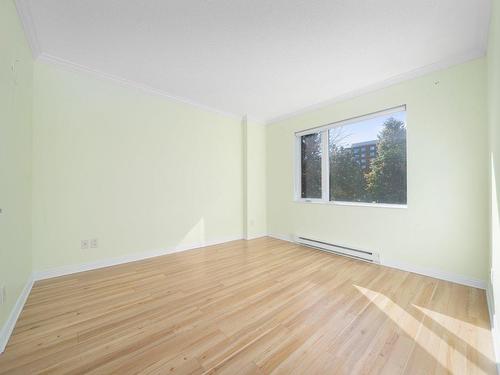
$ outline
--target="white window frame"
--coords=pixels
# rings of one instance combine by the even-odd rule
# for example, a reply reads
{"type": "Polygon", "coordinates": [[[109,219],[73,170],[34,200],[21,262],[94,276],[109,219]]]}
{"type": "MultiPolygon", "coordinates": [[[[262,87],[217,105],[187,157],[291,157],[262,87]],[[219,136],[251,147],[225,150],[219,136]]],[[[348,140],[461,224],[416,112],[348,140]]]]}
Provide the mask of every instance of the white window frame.
{"type": "Polygon", "coordinates": [[[374,207],[391,208],[407,208],[407,204],[395,204],[377,203],[355,202],[330,201],[329,192],[329,166],[328,143],[328,132],[330,129],[351,124],[381,116],[385,116],[399,112],[406,111],[406,105],[399,106],[359,116],[300,131],[294,133],[295,137],[294,152],[294,201],[300,203],[315,203],[345,206],[374,207]],[[312,133],[321,133],[321,145],[322,163],[321,167],[322,189],[322,198],[301,198],[301,137],[312,133]]]}

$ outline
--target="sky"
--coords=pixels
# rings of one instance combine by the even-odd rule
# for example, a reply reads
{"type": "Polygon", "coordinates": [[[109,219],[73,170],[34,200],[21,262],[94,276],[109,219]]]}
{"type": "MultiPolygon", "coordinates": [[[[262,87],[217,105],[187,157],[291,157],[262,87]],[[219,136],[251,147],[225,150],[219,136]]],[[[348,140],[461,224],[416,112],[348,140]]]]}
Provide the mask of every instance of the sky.
{"type": "Polygon", "coordinates": [[[392,114],[378,117],[335,128],[344,138],[340,145],[346,147],[350,147],[354,143],[364,142],[378,139],[377,135],[383,127],[383,123],[390,117],[406,122],[406,111],[402,111],[392,114]]]}

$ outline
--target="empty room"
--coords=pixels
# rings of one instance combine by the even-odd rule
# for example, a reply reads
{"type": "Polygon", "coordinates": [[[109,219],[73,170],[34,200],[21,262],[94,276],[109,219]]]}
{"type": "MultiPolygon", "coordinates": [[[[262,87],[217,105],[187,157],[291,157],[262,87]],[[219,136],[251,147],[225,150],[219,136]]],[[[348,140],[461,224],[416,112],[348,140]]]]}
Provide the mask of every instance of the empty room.
{"type": "Polygon", "coordinates": [[[274,0],[0,0],[0,374],[307,374],[500,374],[500,0],[274,0]]]}

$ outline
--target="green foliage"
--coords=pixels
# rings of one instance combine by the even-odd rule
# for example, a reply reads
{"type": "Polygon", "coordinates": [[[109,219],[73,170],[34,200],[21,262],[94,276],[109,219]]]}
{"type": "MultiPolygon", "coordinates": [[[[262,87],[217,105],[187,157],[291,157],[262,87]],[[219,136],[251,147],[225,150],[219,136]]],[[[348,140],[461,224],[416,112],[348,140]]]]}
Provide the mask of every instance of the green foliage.
{"type": "MultiPolygon", "coordinates": [[[[376,156],[364,170],[359,159],[356,159],[352,149],[340,146],[349,135],[344,133],[343,129],[330,130],[328,143],[330,178],[330,200],[356,202],[369,202],[399,204],[406,204],[407,200],[406,163],[406,128],[404,122],[391,117],[384,122],[384,128],[378,133],[377,152],[376,156]]],[[[322,161],[321,148],[321,133],[315,133],[301,137],[302,189],[302,198],[321,198],[321,165],[322,161]]]]}
{"type": "Polygon", "coordinates": [[[371,194],[374,201],[382,203],[391,203],[406,204],[407,200],[407,178],[406,166],[407,162],[406,155],[406,128],[404,122],[395,119],[391,117],[384,124],[384,128],[378,136],[379,141],[378,148],[378,154],[372,163],[370,172],[367,176],[367,181],[368,189],[371,194]]]}
{"type": "Polygon", "coordinates": [[[314,133],[301,137],[301,162],[302,166],[301,170],[302,172],[301,181],[302,185],[301,189],[303,198],[322,198],[321,187],[321,133],[314,133]]]}
{"type": "Polygon", "coordinates": [[[359,164],[355,159],[351,149],[336,146],[332,145],[330,148],[330,199],[337,201],[363,201],[367,196],[365,178],[363,172],[359,164]]]}

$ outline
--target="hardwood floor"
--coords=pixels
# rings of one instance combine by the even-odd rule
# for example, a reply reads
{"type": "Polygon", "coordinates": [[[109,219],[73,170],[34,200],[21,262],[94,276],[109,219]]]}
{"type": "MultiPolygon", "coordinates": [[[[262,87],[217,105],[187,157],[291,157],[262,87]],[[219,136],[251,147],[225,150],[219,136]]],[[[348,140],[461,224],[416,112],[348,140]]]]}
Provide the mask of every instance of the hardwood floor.
{"type": "Polygon", "coordinates": [[[357,374],[374,373],[397,374],[495,374],[491,336],[484,291],[333,255],[270,238],[248,241],[237,241],[108,268],[37,282],[33,289],[4,354],[0,356],[0,374],[188,374],[357,374]]]}

